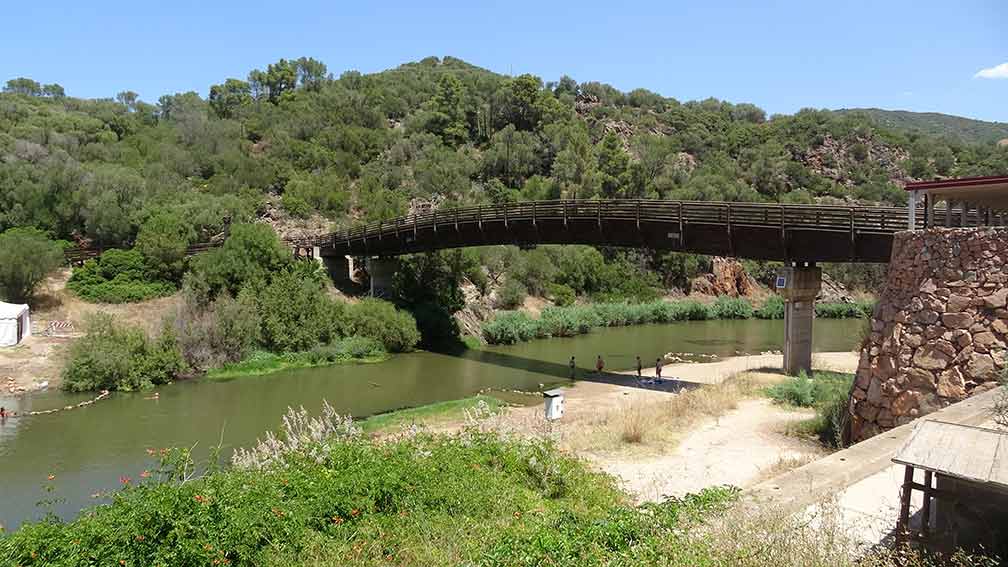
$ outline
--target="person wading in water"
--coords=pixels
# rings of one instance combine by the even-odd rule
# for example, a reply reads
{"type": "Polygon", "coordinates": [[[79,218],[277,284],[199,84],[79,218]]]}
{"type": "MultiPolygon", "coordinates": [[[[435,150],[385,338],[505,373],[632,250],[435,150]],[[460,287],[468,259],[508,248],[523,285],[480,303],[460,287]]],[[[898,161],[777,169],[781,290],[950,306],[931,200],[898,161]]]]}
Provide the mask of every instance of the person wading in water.
{"type": "Polygon", "coordinates": [[[570,378],[573,379],[575,378],[576,370],[576,366],[575,357],[571,356],[569,364],[569,368],[570,378]]]}
{"type": "Polygon", "coordinates": [[[642,377],[642,361],[639,355],[636,357],[637,367],[637,375],[639,379],[642,377]]]}
{"type": "Polygon", "coordinates": [[[601,355],[598,355],[596,364],[597,374],[601,375],[603,371],[605,365],[601,355]]]}

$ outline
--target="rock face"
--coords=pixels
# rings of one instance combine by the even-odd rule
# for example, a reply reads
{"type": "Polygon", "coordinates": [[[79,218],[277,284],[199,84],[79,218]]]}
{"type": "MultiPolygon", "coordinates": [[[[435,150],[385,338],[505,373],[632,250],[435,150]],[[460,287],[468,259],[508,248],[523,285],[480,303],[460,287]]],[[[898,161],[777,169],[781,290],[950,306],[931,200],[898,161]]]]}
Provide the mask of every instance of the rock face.
{"type": "Polygon", "coordinates": [[[748,297],[758,293],[759,285],[752,276],[748,274],[742,264],[736,260],[719,257],[713,257],[712,262],[711,273],[695,278],[691,283],[690,292],[714,296],[727,295],[733,297],[748,297]]]}
{"type": "Polygon", "coordinates": [[[871,322],[871,332],[862,347],[857,377],[849,402],[851,421],[851,440],[856,442],[989,388],[1005,365],[1008,334],[1008,229],[932,229],[925,231],[900,233],[896,235],[886,284],[871,322]]]}

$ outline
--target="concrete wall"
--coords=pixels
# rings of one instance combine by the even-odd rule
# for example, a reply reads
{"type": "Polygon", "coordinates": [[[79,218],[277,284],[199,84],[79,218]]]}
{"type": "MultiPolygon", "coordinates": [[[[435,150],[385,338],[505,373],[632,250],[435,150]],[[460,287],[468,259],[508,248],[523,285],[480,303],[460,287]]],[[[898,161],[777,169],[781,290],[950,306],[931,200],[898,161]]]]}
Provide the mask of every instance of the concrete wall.
{"type": "Polygon", "coordinates": [[[1006,360],[1005,343],[1008,337],[1008,229],[932,229],[925,231],[899,233],[895,237],[887,281],[871,322],[871,334],[862,349],[856,381],[850,400],[852,441],[859,441],[992,387],[1006,360]]]}

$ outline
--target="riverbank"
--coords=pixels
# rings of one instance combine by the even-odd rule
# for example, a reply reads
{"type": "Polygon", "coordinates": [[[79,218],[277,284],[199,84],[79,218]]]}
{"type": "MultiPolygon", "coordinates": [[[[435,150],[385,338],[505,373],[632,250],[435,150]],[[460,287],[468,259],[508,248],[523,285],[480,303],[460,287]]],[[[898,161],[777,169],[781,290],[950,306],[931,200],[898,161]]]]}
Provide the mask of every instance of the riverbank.
{"type": "MultiPolygon", "coordinates": [[[[731,320],[759,319],[764,320],[778,320],[784,318],[784,301],[779,295],[771,295],[757,307],[746,298],[720,296],[706,303],[693,298],[674,300],[662,299],[644,303],[595,303],[544,308],[537,317],[525,311],[503,311],[486,321],[481,328],[482,338],[490,345],[514,344],[541,338],[570,337],[590,333],[593,329],[686,321],[731,320]]],[[[869,319],[875,304],[872,300],[856,303],[836,303],[820,302],[815,305],[816,317],[826,319],[869,319]]]]}
{"type": "MultiPolygon", "coordinates": [[[[823,445],[807,437],[793,434],[799,423],[815,416],[815,411],[775,404],[762,394],[767,387],[785,381],[781,355],[735,356],[711,363],[666,364],[663,375],[681,380],[676,386],[670,379],[660,386],[641,384],[633,372],[606,373],[600,376],[589,375],[564,389],[565,411],[563,418],[550,423],[544,419],[542,405],[482,410],[484,414],[452,418],[435,408],[410,410],[416,418],[409,421],[437,432],[453,432],[472,425],[513,436],[533,438],[545,435],[554,440],[559,447],[591,463],[593,467],[617,477],[623,487],[639,501],[658,501],[722,484],[744,487],[818,459],[829,453],[823,445]]],[[[817,370],[853,373],[859,360],[854,352],[817,353],[813,363],[817,370]]],[[[372,427],[373,434],[394,434],[394,428],[372,427]]],[[[655,374],[652,367],[646,376],[655,374]]]]}
{"type": "Polygon", "coordinates": [[[209,380],[229,380],[243,377],[262,376],[282,371],[300,369],[353,364],[371,364],[384,362],[390,359],[392,355],[386,353],[363,356],[316,357],[308,353],[277,354],[263,351],[259,351],[243,361],[227,364],[222,367],[209,370],[203,377],[209,380]]]}

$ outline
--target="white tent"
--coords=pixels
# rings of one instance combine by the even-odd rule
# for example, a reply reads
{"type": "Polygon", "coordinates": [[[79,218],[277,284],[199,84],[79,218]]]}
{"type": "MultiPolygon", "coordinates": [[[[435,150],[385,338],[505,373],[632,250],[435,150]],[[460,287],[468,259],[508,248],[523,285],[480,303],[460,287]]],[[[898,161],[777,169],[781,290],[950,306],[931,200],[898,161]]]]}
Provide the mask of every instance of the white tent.
{"type": "Polygon", "coordinates": [[[30,322],[29,309],[28,305],[22,304],[12,304],[0,302],[0,347],[13,346],[19,343],[30,334],[30,322]]]}

